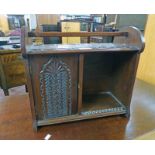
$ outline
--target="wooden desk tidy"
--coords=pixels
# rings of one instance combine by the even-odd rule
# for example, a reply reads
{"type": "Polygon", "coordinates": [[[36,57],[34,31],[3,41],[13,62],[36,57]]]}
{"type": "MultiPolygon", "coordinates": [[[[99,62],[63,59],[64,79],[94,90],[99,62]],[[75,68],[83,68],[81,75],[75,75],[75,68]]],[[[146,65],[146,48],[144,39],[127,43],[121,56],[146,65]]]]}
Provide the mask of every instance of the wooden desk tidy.
{"type": "Polygon", "coordinates": [[[126,27],[117,32],[88,32],[83,33],[77,32],[68,33],[54,32],[48,32],[26,33],[23,28],[22,37],[22,52],[26,62],[28,87],[30,98],[32,115],[33,117],[33,126],[35,130],[40,126],[81,120],[116,115],[129,115],[130,103],[140,54],[144,48],[144,39],[140,31],[134,27],[126,27]],[[89,37],[92,36],[114,36],[114,40],[113,43],[75,44],[71,45],[67,44],[63,45],[61,44],[49,45],[25,45],[25,35],[28,35],[32,37],[55,36],[63,37],[72,36],[70,37],[81,36],[89,37]]]}

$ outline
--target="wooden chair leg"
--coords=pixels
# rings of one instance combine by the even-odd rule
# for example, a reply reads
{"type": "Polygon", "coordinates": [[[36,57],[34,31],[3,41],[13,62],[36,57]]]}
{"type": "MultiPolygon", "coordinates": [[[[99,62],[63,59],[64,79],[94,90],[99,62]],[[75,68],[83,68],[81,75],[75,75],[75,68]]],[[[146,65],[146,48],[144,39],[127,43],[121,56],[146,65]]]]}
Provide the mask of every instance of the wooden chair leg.
{"type": "Polygon", "coordinates": [[[5,96],[9,96],[9,90],[7,89],[3,89],[4,93],[5,96]]]}
{"type": "Polygon", "coordinates": [[[26,84],[25,87],[25,91],[28,92],[28,88],[26,84]]]}

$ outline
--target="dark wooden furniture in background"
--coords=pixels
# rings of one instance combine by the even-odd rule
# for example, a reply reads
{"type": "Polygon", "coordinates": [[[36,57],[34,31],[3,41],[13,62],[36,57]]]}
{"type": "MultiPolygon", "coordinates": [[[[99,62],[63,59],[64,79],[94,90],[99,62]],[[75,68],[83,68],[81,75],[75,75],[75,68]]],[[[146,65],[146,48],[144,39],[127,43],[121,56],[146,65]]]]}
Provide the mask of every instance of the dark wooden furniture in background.
{"type": "MultiPolygon", "coordinates": [[[[58,31],[59,33],[60,29],[58,25],[59,24],[54,25],[50,24],[44,24],[42,25],[41,26],[43,32],[49,32],[53,31],[51,32],[56,31],[57,32],[58,31]]],[[[45,37],[43,38],[44,44],[58,44],[62,42],[60,37],[45,37]]]]}
{"type": "Polygon", "coordinates": [[[39,126],[49,125],[51,124],[95,118],[107,116],[124,114],[129,116],[130,103],[140,54],[144,48],[144,39],[140,31],[134,27],[128,27],[116,32],[87,32],[83,33],[79,32],[66,33],[56,32],[47,32],[25,33],[24,28],[22,31],[22,52],[25,59],[27,71],[28,87],[30,98],[34,130],[39,126]],[[27,34],[32,37],[57,36],[62,37],[71,36],[73,37],[78,36],[82,37],[97,36],[114,36],[114,43],[108,43],[85,44],[63,45],[57,44],[53,45],[29,45],[25,46],[25,40],[27,34]]]}
{"type": "Polygon", "coordinates": [[[26,76],[24,64],[24,61],[21,54],[21,49],[13,49],[7,50],[3,49],[1,50],[0,51],[0,87],[3,89],[5,96],[9,95],[9,88],[18,87],[16,86],[26,85],[26,76]]]}

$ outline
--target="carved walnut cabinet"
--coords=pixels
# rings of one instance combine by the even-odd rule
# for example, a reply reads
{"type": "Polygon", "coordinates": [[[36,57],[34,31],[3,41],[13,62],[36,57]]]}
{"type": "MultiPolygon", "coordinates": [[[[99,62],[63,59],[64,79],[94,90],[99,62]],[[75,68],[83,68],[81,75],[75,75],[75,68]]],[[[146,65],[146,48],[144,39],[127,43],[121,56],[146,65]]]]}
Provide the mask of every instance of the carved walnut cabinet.
{"type": "Polygon", "coordinates": [[[116,32],[90,32],[86,33],[76,32],[69,33],[65,32],[48,32],[26,33],[23,28],[22,43],[22,52],[25,59],[27,74],[28,89],[30,98],[34,129],[37,129],[38,126],[50,125],[51,124],[67,122],[116,115],[129,115],[130,103],[140,54],[144,48],[144,39],[140,31],[134,27],[128,27],[116,32]],[[51,44],[43,45],[45,44],[37,45],[32,44],[26,45],[25,43],[27,33],[31,37],[36,37],[53,36],[66,37],[68,36],[73,37],[77,36],[81,37],[100,36],[113,36],[115,40],[111,43],[76,44],[59,44],[49,45],[51,44]]]}

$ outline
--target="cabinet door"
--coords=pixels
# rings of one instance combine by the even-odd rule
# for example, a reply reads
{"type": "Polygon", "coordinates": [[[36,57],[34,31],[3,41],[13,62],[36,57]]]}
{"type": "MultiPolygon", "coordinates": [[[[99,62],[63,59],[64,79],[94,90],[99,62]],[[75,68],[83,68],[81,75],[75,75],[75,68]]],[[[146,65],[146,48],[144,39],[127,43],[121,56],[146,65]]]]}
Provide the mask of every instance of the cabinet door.
{"type": "Polygon", "coordinates": [[[68,56],[33,56],[30,58],[32,79],[35,104],[35,108],[37,117],[38,120],[42,120],[70,115],[78,113],[77,112],[77,93],[78,61],[78,56],[66,55],[68,56]]]}
{"type": "MultiPolygon", "coordinates": [[[[62,22],[61,25],[61,31],[64,32],[80,32],[80,23],[76,22],[62,22]]],[[[69,44],[80,43],[80,37],[62,37],[62,43],[65,44],[69,44]]]]}

